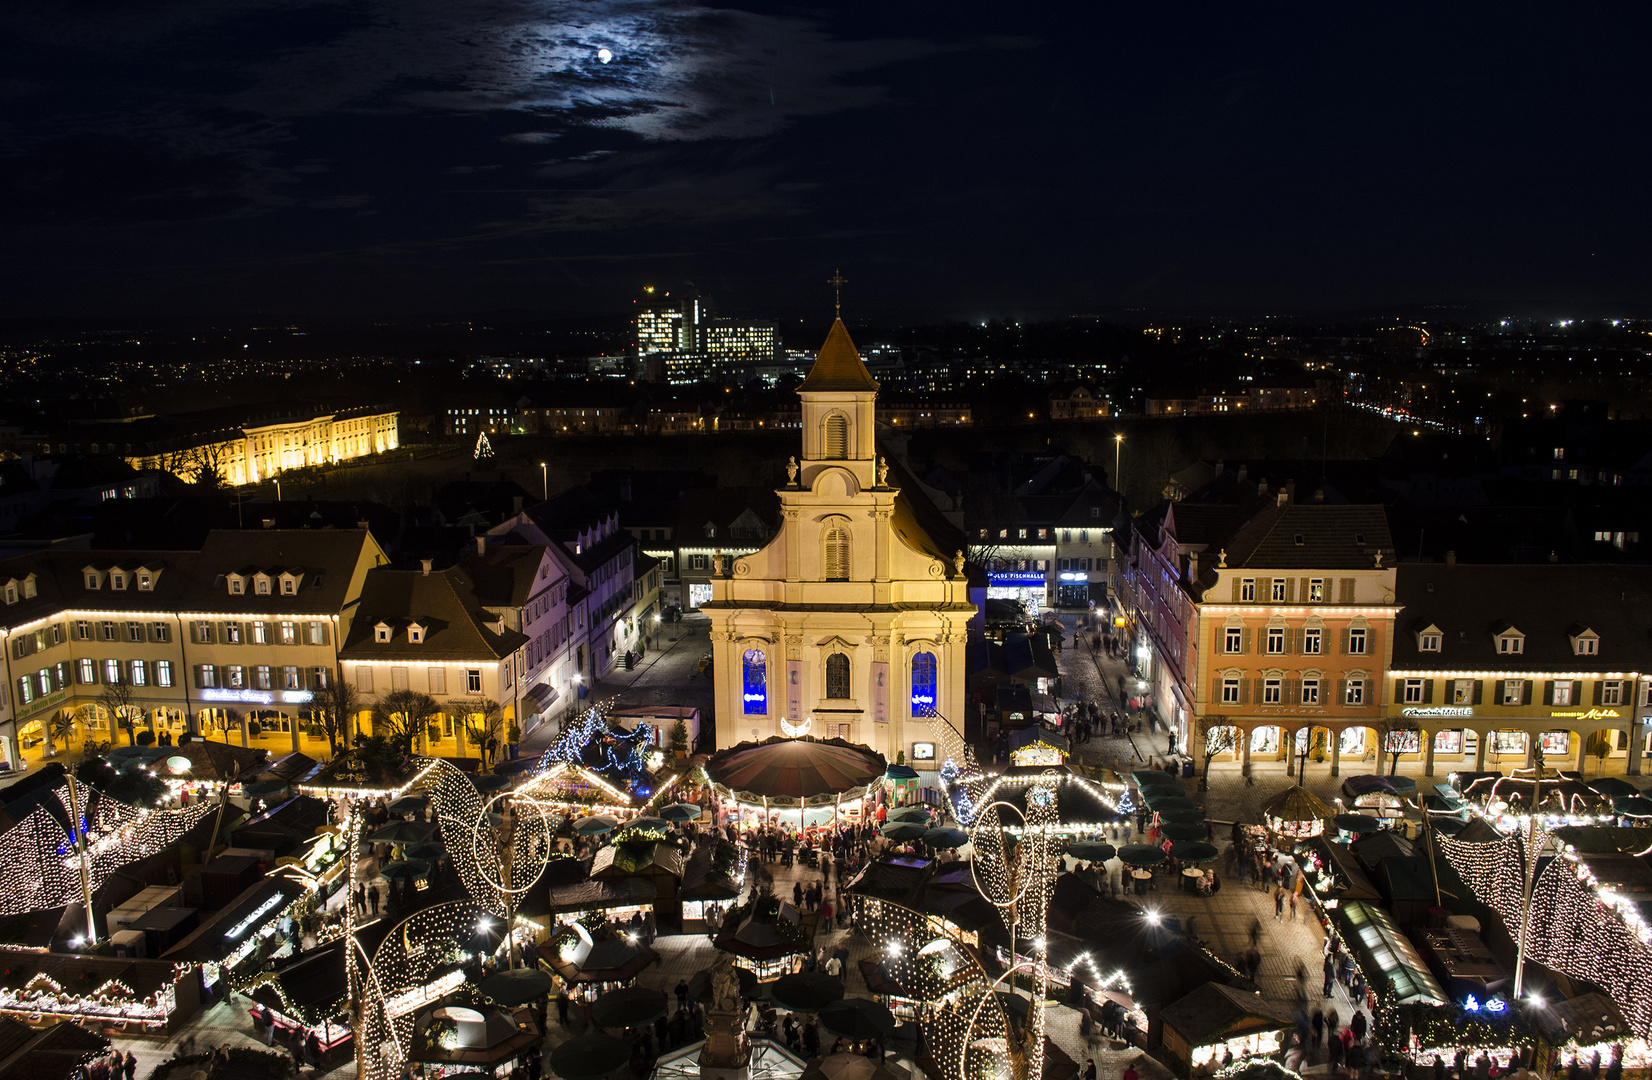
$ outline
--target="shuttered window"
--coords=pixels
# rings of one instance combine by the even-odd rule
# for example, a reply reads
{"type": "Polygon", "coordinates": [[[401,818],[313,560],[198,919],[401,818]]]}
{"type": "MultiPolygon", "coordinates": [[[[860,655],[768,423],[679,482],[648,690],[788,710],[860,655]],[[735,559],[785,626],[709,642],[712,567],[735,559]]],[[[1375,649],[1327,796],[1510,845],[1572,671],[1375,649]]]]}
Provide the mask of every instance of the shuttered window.
{"type": "Polygon", "coordinates": [[[847,438],[847,421],[845,417],[835,414],[827,418],[824,427],[824,457],[828,459],[846,459],[848,455],[847,438]]]}
{"type": "Polygon", "coordinates": [[[841,528],[835,527],[827,531],[824,542],[824,579],[830,581],[849,581],[849,538],[847,532],[841,528]]]}

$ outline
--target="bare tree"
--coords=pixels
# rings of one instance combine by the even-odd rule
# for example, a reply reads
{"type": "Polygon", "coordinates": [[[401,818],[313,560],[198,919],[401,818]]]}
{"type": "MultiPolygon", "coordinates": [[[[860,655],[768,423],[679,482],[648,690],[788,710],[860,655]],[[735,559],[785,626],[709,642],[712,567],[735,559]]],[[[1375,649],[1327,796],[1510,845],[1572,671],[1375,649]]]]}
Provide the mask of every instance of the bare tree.
{"type": "Polygon", "coordinates": [[[124,728],[129,738],[129,743],[135,745],[135,710],[133,702],[136,695],[134,686],[122,676],[117,675],[116,681],[104,685],[97,701],[110,715],[113,724],[124,728]]]}
{"type": "Polygon", "coordinates": [[[1239,729],[1226,722],[1226,718],[1219,716],[1200,716],[1197,722],[1197,731],[1202,740],[1204,748],[1204,757],[1200,786],[1201,790],[1208,790],[1211,765],[1215,755],[1233,750],[1238,745],[1239,729]]]}
{"type": "Polygon", "coordinates": [[[430,720],[441,712],[441,705],[427,694],[409,690],[392,690],[372,705],[374,736],[382,736],[404,753],[411,753],[417,735],[430,720]]]}
{"type": "Polygon", "coordinates": [[[333,677],[316,695],[312,703],[312,714],[321,727],[329,742],[331,756],[336,757],[349,743],[349,727],[352,720],[364,707],[355,685],[341,678],[333,677]]]}
{"type": "MultiPolygon", "coordinates": [[[[1399,757],[1404,753],[1413,752],[1420,743],[1419,727],[1414,719],[1400,717],[1385,717],[1377,722],[1375,726],[1381,737],[1381,752],[1391,756],[1390,776],[1397,774],[1397,765],[1399,757]]],[[[1380,763],[1377,772],[1380,774],[1380,763]]]]}
{"type": "Polygon", "coordinates": [[[463,724],[468,740],[479,749],[484,768],[488,767],[489,761],[488,743],[490,739],[499,739],[503,729],[503,706],[491,699],[479,699],[453,703],[463,710],[463,724]]]}

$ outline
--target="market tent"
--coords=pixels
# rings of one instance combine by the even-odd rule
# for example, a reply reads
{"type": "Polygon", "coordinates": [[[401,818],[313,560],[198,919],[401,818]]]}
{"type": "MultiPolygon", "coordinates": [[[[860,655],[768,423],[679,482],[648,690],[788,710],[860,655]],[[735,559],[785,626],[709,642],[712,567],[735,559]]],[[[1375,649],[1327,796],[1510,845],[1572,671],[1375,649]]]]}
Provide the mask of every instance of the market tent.
{"type": "Polygon", "coordinates": [[[1271,832],[1296,837],[1317,835],[1323,831],[1325,821],[1334,816],[1334,811],[1324,802],[1303,787],[1292,785],[1263,803],[1260,809],[1271,832]]]}
{"type": "Polygon", "coordinates": [[[1399,1004],[1420,1001],[1436,1005],[1447,1005],[1448,998],[1423,959],[1385,910],[1362,901],[1340,903],[1332,914],[1340,925],[1344,936],[1359,953],[1363,968],[1376,985],[1392,979],[1399,1004]]]}
{"type": "Polygon", "coordinates": [[[807,799],[822,795],[840,794],[869,785],[884,775],[888,765],[882,754],[841,739],[789,738],[777,736],[758,743],[746,742],[713,755],[706,765],[706,771],[715,782],[756,799],[807,799]]]}
{"type": "Polygon", "coordinates": [[[821,1025],[831,1032],[859,1041],[880,1037],[893,1037],[897,1025],[895,1017],[885,1004],[866,998],[845,998],[824,1007],[818,1015],[821,1025]]]}
{"type": "MultiPolygon", "coordinates": [[[[1069,841],[1066,846],[1065,854],[1081,862],[1104,862],[1116,856],[1117,850],[1113,845],[1097,841],[1069,841]]],[[[1203,829],[1199,834],[1203,836],[1203,829]]]]}
{"type": "Polygon", "coordinates": [[[1187,864],[1196,864],[1214,861],[1218,856],[1218,851],[1213,845],[1200,841],[1186,841],[1172,844],[1169,852],[1169,856],[1187,864]]]}
{"type": "Polygon", "coordinates": [[[1286,1031],[1295,1027],[1295,1021],[1290,1011],[1283,1006],[1266,1000],[1258,994],[1211,982],[1162,1009],[1162,1047],[1181,1063],[1191,1063],[1200,1048],[1212,1046],[1243,1036],[1286,1031]]]}
{"type": "Polygon", "coordinates": [[[514,1007],[545,997],[555,986],[551,977],[537,968],[512,968],[493,974],[482,980],[477,987],[479,992],[501,1006],[514,1007]]]}
{"type": "Polygon", "coordinates": [[[111,1042],[98,1032],[69,1021],[58,1022],[39,1032],[16,1018],[4,1017],[0,1019],[0,1044],[4,1065],[0,1069],[0,1080],[50,1080],[86,1074],[82,1068],[94,1059],[108,1054],[111,1042]]]}
{"type": "Polygon", "coordinates": [[[1625,780],[1615,777],[1603,777],[1589,783],[1588,787],[1602,795],[1615,799],[1622,797],[1636,796],[1640,794],[1640,790],[1625,780]]]}
{"type": "Polygon", "coordinates": [[[600,1028],[629,1028],[648,1023],[665,1014],[667,1007],[667,997],[664,991],[649,987],[634,986],[609,991],[597,999],[592,1006],[593,1018],[600,1028]]]}

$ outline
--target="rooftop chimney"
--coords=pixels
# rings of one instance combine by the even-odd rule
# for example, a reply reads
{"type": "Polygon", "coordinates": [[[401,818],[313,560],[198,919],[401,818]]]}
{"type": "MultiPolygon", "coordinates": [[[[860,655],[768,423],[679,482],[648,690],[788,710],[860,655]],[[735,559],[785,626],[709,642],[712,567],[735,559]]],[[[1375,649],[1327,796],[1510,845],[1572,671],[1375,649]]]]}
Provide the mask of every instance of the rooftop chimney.
{"type": "Polygon", "coordinates": [[[1269,490],[1269,486],[1266,478],[1260,478],[1257,483],[1257,491],[1259,497],[1267,494],[1269,490]]]}
{"type": "Polygon", "coordinates": [[[1551,550],[1548,561],[1551,563],[1558,563],[1558,556],[1557,551],[1551,550]]]}
{"type": "Polygon", "coordinates": [[[431,572],[433,564],[433,559],[427,558],[420,560],[423,576],[429,576],[431,572]]]}
{"type": "Polygon", "coordinates": [[[1197,552],[1190,552],[1188,556],[1187,573],[1187,579],[1189,583],[1197,582],[1199,575],[1199,556],[1197,552]]]}
{"type": "Polygon", "coordinates": [[[365,520],[358,520],[356,523],[356,527],[361,530],[365,531],[369,530],[370,526],[369,522],[365,520]]]}
{"type": "Polygon", "coordinates": [[[477,554],[480,555],[485,554],[486,546],[486,535],[479,535],[475,537],[477,554]]]}
{"type": "Polygon", "coordinates": [[[1220,476],[1224,474],[1225,469],[1225,465],[1224,461],[1219,459],[1215,462],[1214,471],[1214,476],[1220,476]]]}
{"type": "Polygon", "coordinates": [[[1313,494],[1313,502],[1318,503],[1323,503],[1325,500],[1325,494],[1323,489],[1316,489],[1313,494]]]}
{"type": "Polygon", "coordinates": [[[1236,474],[1236,479],[1242,481],[1246,479],[1248,470],[1247,465],[1242,462],[1238,467],[1236,474]]]}
{"type": "Polygon", "coordinates": [[[1456,564],[1456,552],[1453,550],[1447,550],[1444,554],[1444,559],[1446,567],[1454,567],[1456,564]]]}
{"type": "Polygon", "coordinates": [[[1289,493],[1285,490],[1279,490],[1276,499],[1278,508],[1288,506],[1290,499],[1289,493]]]}
{"type": "Polygon", "coordinates": [[[512,496],[512,515],[521,514],[523,506],[523,496],[512,496]]]}

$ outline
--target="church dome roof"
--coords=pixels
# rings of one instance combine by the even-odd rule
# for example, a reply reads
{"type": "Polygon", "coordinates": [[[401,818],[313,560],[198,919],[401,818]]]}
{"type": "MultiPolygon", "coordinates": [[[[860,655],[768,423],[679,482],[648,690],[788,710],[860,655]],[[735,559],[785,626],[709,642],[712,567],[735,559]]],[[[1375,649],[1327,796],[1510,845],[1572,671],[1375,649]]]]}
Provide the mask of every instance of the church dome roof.
{"type": "Polygon", "coordinates": [[[872,377],[859,355],[842,320],[838,318],[834,322],[807,377],[799,387],[799,392],[821,391],[832,392],[877,392],[879,385],[872,377]]]}

